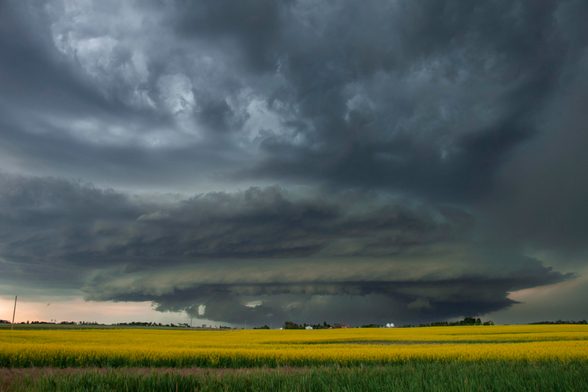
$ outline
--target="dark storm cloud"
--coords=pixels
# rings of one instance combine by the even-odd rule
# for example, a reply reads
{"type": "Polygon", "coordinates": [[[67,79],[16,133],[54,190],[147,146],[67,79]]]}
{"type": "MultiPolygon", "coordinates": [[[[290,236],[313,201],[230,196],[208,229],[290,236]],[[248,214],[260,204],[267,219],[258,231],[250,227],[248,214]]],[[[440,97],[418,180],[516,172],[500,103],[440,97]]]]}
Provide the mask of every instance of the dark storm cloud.
{"type": "Polygon", "coordinates": [[[545,132],[526,146],[500,174],[501,184],[488,200],[490,216],[494,223],[494,234],[509,242],[517,241],[536,248],[562,252],[569,261],[561,264],[584,264],[588,236],[588,227],[585,223],[588,219],[588,209],[585,202],[588,192],[588,158],[585,152],[585,147],[588,143],[588,133],[586,127],[588,116],[584,109],[588,103],[588,79],[585,72],[578,72],[588,66],[588,57],[585,51],[581,63],[566,71],[566,77],[572,78],[566,93],[557,97],[553,106],[545,116],[548,120],[543,129],[556,129],[557,133],[545,132]]]}
{"type": "MultiPolygon", "coordinates": [[[[323,297],[328,305],[348,297],[378,298],[373,304],[396,303],[397,316],[407,320],[484,313],[509,307],[515,302],[507,298],[509,292],[563,281],[574,277],[552,271],[536,260],[477,246],[469,239],[474,219],[469,213],[454,207],[419,204],[402,199],[385,198],[354,192],[339,194],[310,191],[291,193],[277,187],[253,188],[237,193],[207,193],[176,202],[172,195],[145,199],[62,179],[24,177],[3,175],[0,188],[0,255],[3,280],[24,285],[82,289],[90,300],[153,301],[162,310],[195,312],[201,304],[207,307],[206,318],[236,323],[241,316],[249,314],[250,322],[282,322],[287,318],[307,316],[306,302],[315,310],[326,304],[314,302],[323,297]],[[250,306],[251,301],[261,301],[259,306],[250,306]]],[[[344,315],[359,321],[360,317],[344,315]]]]}
{"type": "Polygon", "coordinates": [[[286,79],[292,82],[292,94],[277,95],[274,100],[298,106],[300,116],[310,121],[311,127],[302,127],[297,131],[306,137],[307,143],[294,144],[280,136],[266,138],[260,145],[270,156],[251,170],[254,176],[291,177],[301,182],[309,180],[309,171],[317,180],[339,186],[364,186],[372,188],[390,188],[432,197],[468,200],[485,194],[494,182],[493,175],[509,151],[536,133],[535,117],[543,104],[554,93],[554,84],[566,62],[566,47],[553,21],[553,13],[558,7],[558,2],[427,2],[414,5],[402,2],[386,7],[378,1],[340,7],[333,15],[326,15],[326,26],[301,32],[308,45],[300,45],[289,52],[283,66],[286,79]],[[390,90],[383,90],[381,84],[387,85],[390,90]]]}
{"type": "MultiPolygon", "coordinates": [[[[207,172],[225,169],[226,158],[219,156],[220,150],[232,159],[246,158],[247,152],[237,151],[234,145],[217,138],[205,129],[224,131],[240,127],[247,115],[241,108],[229,106],[223,98],[213,95],[206,89],[195,90],[183,84],[189,71],[185,69],[188,56],[176,55],[171,62],[168,53],[147,56],[133,48],[133,37],[124,37],[125,29],[109,28],[97,20],[76,30],[61,13],[68,7],[58,2],[49,1],[32,4],[8,1],[2,3],[0,42],[2,53],[0,68],[0,86],[3,92],[0,98],[3,168],[28,173],[66,173],[76,177],[90,177],[104,183],[144,184],[167,178],[169,182],[177,184],[194,179],[194,164],[201,168],[195,177],[209,176],[207,172]],[[200,107],[194,107],[189,101],[194,96],[198,97],[200,107]],[[199,123],[202,132],[211,137],[203,138],[194,128],[199,123]]],[[[108,7],[104,1],[104,8],[94,3],[90,10],[107,18],[110,12],[119,11],[116,6],[108,7]]],[[[228,85],[221,92],[234,90],[231,83],[221,82],[228,85]]],[[[78,11],[89,11],[79,5],[78,11]]]]}
{"type": "Polygon", "coordinates": [[[340,156],[334,159],[323,151],[310,151],[300,152],[300,157],[294,158],[283,152],[284,145],[270,145],[272,141],[266,141],[264,147],[273,152],[271,160],[255,170],[256,175],[277,178],[283,175],[290,176],[299,181],[313,180],[339,187],[344,184],[348,186],[358,186],[380,190],[393,189],[445,201],[472,201],[481,197],[492,188],[495,172],[511,148],[529,137],[533,132],[524,126],[507,122],[492,129],[459,137],[451,147],[454,151],[449,157],[443,158],[438,146],[423,146],[408,138],[382,143],[364,143],[360,141],[353,141],[340,156]]]}
{"type": "Polygon", "coordinates": [[[208,38],[236,40],[236,48],[243,48],[243,54],[249,65],[256,70],[264,71],[273,68],[275,60],[272,56],[272,44],[278,42],[283,26],[286,22],[284,17],[291,0],[246,0],[235,3],[229,0],[219,0],[183,1],[175,1],[174,18],[171,22],[182,35],[204,39],[208,38]]]}
{"type": "Polygon", "coordinates": [[[183,258],[251,258],[311,256],[321,252],[322,256],[358,256],[391,255],[439,241],[458,241],[464,234],[463,219],[468,220],[467,213],[444,207],[442,213],[429,206],[407,207],[403,201],[365,196],[360,193],[311,195],[307,197],[291,195],[278,187],[255,188],[235,193],[213,192],[170,204],[151,203],[140,198],[61,179],[17,177],[3,175],[1,184],[1,204],[4,229],[3,256],[41,260],[54,257],[85,263],[109,263],[110,257],[146,258],[183,258]],[[342,239],[349,241],[345,247],[335,244],[342,239]]]}
{"type": "MultiPolygon", "coordinates": [[[[207,178],[216,183],[231,181],[260,181],[385,189],[435,200],[466,203],[483,197],[496,186],[496,173],[520,146],[540,133],[538,116],[561,90],[565,70],[579,61],[582,25],[574,21],[586,10],[581,2],[561,1],[514,2],[384,2],[380,1],[328,3],[253,0],[234,4],[229,1],[149,2],[141,5],[112,2],[66,5],[51,0],[33,5],[8,2],[5,6],[9,20],[3,33],[8,51],[3,69],[15,92],[20,90],[25,98],[40,100],[34,110],[53,112],[50,121],[46,115],[24,123],[22,117],[6,121],[19,148],[17,157],[12,148],[4,149],[12,164],[32,172],[42,172],[28,161],[40,160],[48,165],[43,174],[69,171],[77,177],[89,177],[106,184],[120,172],[119,186],[127,176],[137,186],[162,181],[162,186],[207,178]],[[41,159],[25,135],[42,133],[47,140],[65,138],[71,146],[64,151],[95,149],[81,169],[76,156],[45,153],[41,159]],[[87,16],[72,24],[70,17],[92,13],[112,22],[101,23],[87,16]],[[20,44],[10,39],[11,31],[27,32],[20,44]],[[105,176],[93,168],[101,164],[114,169],[105,176]]],[[[17,109],[24,113],[32,109],[22,102],[17,109]]],[[[14,108],[6,102],[7,119],[14,108]]]]}
{"type": "MultiPolygon", "coordinates": [[[[386,274],[385,262],[380,262],[380,280],[370,281],[343,281],[333,269],[348,267],[345,262],[313,266],[321,280],[306,276],[304,282],[294,283],[263,283],[263,277],[249,276],[246,269],[234,268],[240,273],[221,277],[222,283],[214,283],[214,277],[206,275],[206,270],[199,271],[191,285],[185,275],[191,273],[186,270],[176,271],[175,280],[167,276],[152,276],[115,272],[110,276],[96,276],[85,289],[90,293],[88,298],[96,300],[111,300],[154,301],[160,311],[185,311],[196,318],[202,306],[206,307],[204,318],[233,323],[242,323],[244,319],[251,323],[262,324],[304,319],[313,322],[320,322],[322,318],[358,323],[368,320],[379,323],[392,319],[403,322],[430,321],[450,317],[459,317],[465,314],[480,315],[507,308],[517,303],[507,297],[509,292],[540,285],[557,283],[572,277],[559,274],[542,267],[534,260],[520,261],[529,265],[523,270],[505,273],[458,277],[420,276],[416,279],[406,279],[394,280],[393,276],[399,276],[398,271],[386,274]],[[247,284],[230,283],[233,279],[254,282],[247,284]],[[168,286],[174,280],[174,286],[168,286]]],[[[378,265],[356,265],[353,273],[347,276],[361,277],[361,267],[378,269],[378,265]]],[[[417,266],[411,267],[413,273],[417,266]]]]}
{"type": "Polygon", "coordinates": [[[0,1],[0,168],[5,172],[0,181],[0,266],[5,280],[37,282],[42,274],[46,285],[84,288],[89,298],[100,300],[151,300],[162,310],[193,310],[206,304],[206,316],[224,321],[284,319],[321,313],[340,317],[349,303],[360,321],[371,314],[383,322],[391,310],[408,321],[484,313],[512,306],[511,291],[560,282],[575,276],[550,270],[579,271],[586,265],[588,230],[586,137],[588,76],[588,5],[582,0],[494,1],[340,1],[336,2],[251,0],[241,1],[22,1],[0,1]],[[128,193],[72,182],[63,178],[79,178],[128,193]],[[557,255],[544,264],[528,255],[557,255]],[[131,196],[130,192],[160,192],[158,196],[131,196]]]}

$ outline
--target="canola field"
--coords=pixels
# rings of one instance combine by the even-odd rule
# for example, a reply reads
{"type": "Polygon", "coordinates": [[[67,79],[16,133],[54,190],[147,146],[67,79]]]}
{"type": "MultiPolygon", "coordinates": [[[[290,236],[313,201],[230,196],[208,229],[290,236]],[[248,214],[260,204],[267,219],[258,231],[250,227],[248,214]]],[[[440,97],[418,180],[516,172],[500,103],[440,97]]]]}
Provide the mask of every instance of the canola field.
{"type": "Polygon", "coordinates": [[[386,329],[294,330],[173,331],[167,330],[129,330],[0,331],[0,367],[191,367],[227,368],[292,366],[301,367],[330,365],[347,366],[469,361],[565,362],[588,362],[588,325],[535,325],[530,326],[489,326],[386,329]]]}

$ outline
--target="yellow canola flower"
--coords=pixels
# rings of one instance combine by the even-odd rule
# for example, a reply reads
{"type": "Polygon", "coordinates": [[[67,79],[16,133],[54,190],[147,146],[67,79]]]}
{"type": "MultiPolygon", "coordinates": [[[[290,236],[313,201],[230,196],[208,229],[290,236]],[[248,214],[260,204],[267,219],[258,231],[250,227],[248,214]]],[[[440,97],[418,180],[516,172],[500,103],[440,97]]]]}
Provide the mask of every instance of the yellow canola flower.
{"type": "Polygon", "coordinates": [[[421,328],[403,329],[361,329],[304,331],[296,330],[269,330],[207,331],[130,329],[120,330],[0,331],[0,367],[55,366],[61,367],[106,366],[238,367],[291,365],[296,366],[309,366],[317,364],[339,364],[343,365],[395,363],[417,361],[483,361],[487,360],[526,361],[588,361],[588,326],[555,325],[551,326],[506,326],[421,328]]]}

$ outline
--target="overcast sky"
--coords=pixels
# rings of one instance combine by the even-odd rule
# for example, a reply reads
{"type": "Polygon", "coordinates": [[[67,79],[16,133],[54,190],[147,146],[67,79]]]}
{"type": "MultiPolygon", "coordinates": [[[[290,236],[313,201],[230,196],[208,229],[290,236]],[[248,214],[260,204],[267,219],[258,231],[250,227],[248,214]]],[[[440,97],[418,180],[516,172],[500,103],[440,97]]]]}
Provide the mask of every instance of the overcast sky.
{"type": "Polygon", "coordinates": [[[236,325],[282,325],[284,321],[360,324],[429,322],[473,316],[505,323],[588,318],[588,3],[583,0],[475,1],[339,0],[2,0],[0,8],[0,319],[10,319],[14,294],[25,304],[19,321],[34,317],[100,321],[176,320],[236,325]]]}

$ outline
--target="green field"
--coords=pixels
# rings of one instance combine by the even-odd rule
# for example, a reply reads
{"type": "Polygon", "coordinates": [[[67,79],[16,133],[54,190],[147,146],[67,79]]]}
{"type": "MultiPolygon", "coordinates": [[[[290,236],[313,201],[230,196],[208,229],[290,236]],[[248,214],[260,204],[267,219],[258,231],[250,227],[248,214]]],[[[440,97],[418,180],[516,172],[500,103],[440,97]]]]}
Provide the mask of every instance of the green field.
{"type": "Polygon", "coordinates": [[[311,391],[482,391],[588,391],[588,364],[584,362],[563,364],[558,362],[537,364],[512,362],[470,363],[452,362],[448,363],[411,364],[387,366],[345,368],[331,367],[321,367],[305,369],[260,369],[244,371],[204,371],[187,374],[171,370],[155,373],[139,374],[130,369],[109,370],[105,372],[93,370],[70,374],[48,375],[36,378],[24,377],[13,377],[4,387],[4,391],[77,391],[81,392],[128,391],[311,391]]]}

